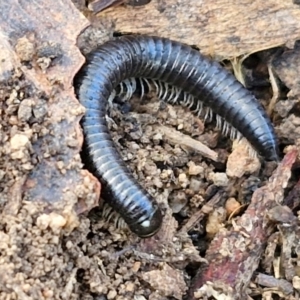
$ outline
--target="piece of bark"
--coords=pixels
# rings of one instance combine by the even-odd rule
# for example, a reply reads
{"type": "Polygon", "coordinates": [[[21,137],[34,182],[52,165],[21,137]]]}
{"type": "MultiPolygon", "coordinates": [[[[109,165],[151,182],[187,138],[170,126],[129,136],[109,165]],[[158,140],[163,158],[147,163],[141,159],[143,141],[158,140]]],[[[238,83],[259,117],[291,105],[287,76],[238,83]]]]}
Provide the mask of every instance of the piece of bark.
{"type": "Polygon", "coordinates": [[[294,276],[298,275],[297,267],[295,267],[295,262],[294,255],[295,251],[299,246],[299,236],[300,234],[298,218],[294,216],[292,212],[289,213],[292,217],[291,222],[279,225],[278,226],[281,236],[282,243],[281,247],[280,268],[280,273],[288,281],[292,282],[294,276]]]}
{"type": "Polygon", "coordinates": [[[71,2],[59,0],[54,2],[45,0],[29,1],[13,1],[0,1],[0,28],[1,48],[0,79],[5,81],[1,90],[2,94],[10,79],[17,88],[10,93],[11,101],[6,101],[3,96],[0,102],[3,111],[1,123],[3,127],[9,129],[1,132],[9,142],[4,153],[5,158],[4,167],[11,173],[7,173],[3,181],[10,179],[26,178],[24,185],[18,185],[23,200],[56,203],[62,207],[68,206],[71,211],[79,200],[87,199],[84,210],[88,210],[99,203],[100,185],[96,179],[81,171],[82,165],[79,153],[81,149],[83,138],[79,123],[84,112],[84,108],[79,103],[74,94],[73,78],[85,60],[76,46],[76,40],[79,33],[88,25],[88,21],[79,13],[71,2]],[[22,93],[29,94],[24,101],[22,93]],[[20,82],[15,84],[16,78],[20,82]]]}
{"type": "Polygon", "coordinates": [[[268,238],[272,232],[275,225],[267,216],[268,211],[283,201],[284,188],[286,187],[291,174],[291,169],[299,153],[295,150],[291,150],[284,158],[275,171],[267,184],[254,192],[251,203],[246,211],[236,223],[231,230],[225,230],[217,234],[206,253],[208,264],[199,270],[195,278],[189,293],[191,299],[196,299],[200,297],[212,295],[225,295],[233,299],[246,299],[246,290],[253,274],[257,268],[264,248],[268,238]]]}
{"type": "Polygon", "coordinates": [[[300,85],[298,77],[300,70],[300,41],[296,42],[293,50],[288,50],[272,60],[272,65],[277,75],[280,79],[290,90],[288,94],[289,99],[298,99],[300,92],[300,85]]]}
{"type": "Polygon", "coordinates": [[[115,23],[117,32],[157,35],[170,38],[191,45],[199,47],[203,53],[212,55],[221,58],[229,58],[270,48],[297,40],[300,35],[300,11],[298,6],[293,4],[292,0],[287,1],[277,0],[264,1],[260,0],[246,0],[242,2],[238,0],[230,1],[219,0],[187,1],[168,0],[170,1],[152,0],[149,4],[140,7],[120,6],[109,9],[101,13],[112,19],[115,23]]]}
{"type": "Polygon", "coordinates": [[[115,7],[122,4],[134,6],[140,6],[148,4],[151,0],[96,0],[90,3],[89,2],[88,8],[95,13],[98,13],[106,9],[111,7],[115,7]]]}
{"type": "Polygon", "coordinates": [[[294,209],[299,207],[300,203],[300,180],[298,180],[298,182],[294,185],[293,189],[289,192],[288,196],[285,198],[284,203],[286,205],[291,209],[294,210],[294,209]]]}
{"type": "Polygon", "coordinates": [[[280,234],[279,232],[275,232],[268,238],[267,243],[266,249],[265,249],[262,261],[261,260],[261,265],[266,273],[269,274],[272,272],[274,264],[273,264],[276,254],[277,247],[279,243],[280,239],[280,234]]]}
{"type": "Polygon", "coordinates": [[[256,277],[256,283],[263,286],[272,288],[273,289],[277,289],[287,295],[291,294],[293,291],[293,287],[291,283],[285,280],[281,279],[277,279],[272,276],[264,274],[259,273],[256,277]]]}
{"type": "Polygon", "coordinates": [[[124,3],[126,1],[124,0],[97,0],[90,3],[89,2],[88,8],[95,13],[97,13],[106,9],[110,7],[115,7],[124,3]]]}

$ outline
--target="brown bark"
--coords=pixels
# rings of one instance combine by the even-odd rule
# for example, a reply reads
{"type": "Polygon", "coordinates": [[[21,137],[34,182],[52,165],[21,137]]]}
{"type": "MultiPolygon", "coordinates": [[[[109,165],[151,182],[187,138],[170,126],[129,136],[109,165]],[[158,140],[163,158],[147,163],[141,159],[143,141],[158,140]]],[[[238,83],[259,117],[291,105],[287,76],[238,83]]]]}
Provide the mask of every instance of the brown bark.
{"type": "Polygon", "coordinates": [[[287,154],[274,172],[268,184],[258,189],[253,195],[251,203],[247,210],[230,230],[225,230],[216,235],[209,248],[206,253],[207,265],[200,269],[194,280],[190,293],[191,299],[196,299],[204,295],[217,295],[224,294],[233,299],[246,299],[246,295],[245,291],[255,270],[257,269],[262,253],[268,239],[274,228],[275,225],[267,216],[269,210],[283,202],[283,193],[291,174],[291,169],[299,153],[294,149],[287,154]]]}

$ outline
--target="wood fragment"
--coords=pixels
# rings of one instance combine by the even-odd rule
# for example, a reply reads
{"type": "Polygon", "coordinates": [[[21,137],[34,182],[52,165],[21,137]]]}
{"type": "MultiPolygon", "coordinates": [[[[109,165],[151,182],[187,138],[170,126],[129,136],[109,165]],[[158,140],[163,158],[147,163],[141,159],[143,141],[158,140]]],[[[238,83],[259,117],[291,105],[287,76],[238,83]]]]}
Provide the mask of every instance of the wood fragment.
{"type": "Polygon", "coordinates": [[[266,248],[264,252],[264,256],[262,260],[261,264],[266,273],[269,274],[272,272],[273,267],[273,263],[277,247],[278,243],[279,245],[280,237],[280,233],[278,232],[274,232],[268,239],[266,248]]]}
{"type": "Polygon", "coordinates": [[[16,216],[19,211],[22,201],[22,187],[24,184],[26,180],[26,177],[24,177],[15,181],[15,182],[12,187],[11,187],[9,192],[10,196],[10,200],[5,206],[3,210],[3,214],[8,215],[16,216]]]}
{"type": "Polygon", "coordinates": [[[156,126],[157,133],[158,132],[159,132],[167,139],[170,144],[175,145],[180,145],[188,148],[200,153],[201,155],[214,161],[218,161],[218,154],[202,143],[170,127],[159,125],[160,126],[156,126]]]}
{"type": "Polygon", "coordinates": [[[300,206],[300,180],[298,180],[298,182],[294,185],[293,189],[289,192],[288,196],[284,199],[284,204],[286,205],[293,210],[294,210],[300,206]]]}
{"type": "Polygon", "coordinates": [[[97,0],[90,3],[89,2],[88,9],[90,10],[94,12],[94,13],[98,13],[110,7],[114,7],[122,4],[126,1],[124,0],[97,0]]]}
{"type": "Polygon", "coordinates": [[[293,278],[297,275],[297,271],[294,264],[293,254],[295,249],[299,246],[299,236],[300,232],[299,227],[299,223],[298,219],[294,215],[294,218],[290,224],[284,224],[278,225],[279,230],[281,234],[281,239],[282,243],[281,247],[280,264],[280,275],[284,277],[288,281],[292,282],[293,278]]]}
{"type": "Polygon", "coordinates": [[[167,0],[169,1],[153,0],[148,4],[140,7],[128,6],[120,6],[111,8],[100,14],[114,20],[117,32],[157,35],[170,38],[191,45],[196,45],[204,53],[219,58],[230,58],[293,42],[300,37],[300,8],[291,1],[273,0],[266,1],[258,0],[246,0],[242,2],[238,0],[229,1],[219,0],[205,0],[201,1],[195,0],[187,1],[167,0]]]}
{"type": "Polygon", "coordinates": [[[295,44],[294,49],[290,50],[287,50],[280,55],[273,58],[271,62],[273,69],[276,74],[280,79],[288,88],[290,90],[287,95],[290,100],[297,99],[300,92],[300,86],[299,82],[298,77],[300,70],[300,43],[298,40],[295,44]]]}
{"type": "Polygon", "coordinates": [[[292,293],[293,291],[293,287],[291,283],[286,280],[282,279],[277,279],[272,276],[260,273],[256,276],[255,282],[256,280],[256,283],[265,287],[275,288],[281,291],[286,295],[288,295],[292,293]]]}
{"type": "Polygon", "coordinates": [[[280,96],[280,92],[279,85],[275,76],[274,73],[271,63],[268,63],[268,67],[269,77],[272,89],[273,94],[272,98],[269,103],[267,110],[268,115],[271,116],[273,112],[275,106],[280,96]]]}
{"type": "Polygon", "coordinates": [[[274,222],[276,222],[278,229],[279,229],[280,237],[277,241],[277,245],[280,246],[281,252],[280,257],[274,253],[273,260],[278,257],[278,264],[277,269],[275,273],[289,281],[292,282],[293,278],[297,275],[297,271],[294,264],[294,259],[293,257],[294,249],[297,249],[299,242],[299,236],[300,232],[299,225],[299,221],[292,211],[288,206],[284,206],[278,205],[271,209],[268,214],[269,218],[274,222]]]}
{"type": "Polygon", "coordinates": [[[258,268],[259,261],[268,238],[271,234],[274,228],[275,224],[268,219],[267,212],[273,207],[283,202],[284,190],[291,175],[291,169],[298,155],[298,151],[293,149],[285,155],[283,160],[275,171],[266,185],[256,190],[253,195],[251,203],[246,211],[231,230],[219,232],[215,237],[206,253],[207,265],[199,270],[195,278],[189,293],[190,299],[195,299],[200,295],[204,297],[213,291],[219,295],[224,294],[231,299],[246,299],[246,291],[254,271],[258,268]]]}

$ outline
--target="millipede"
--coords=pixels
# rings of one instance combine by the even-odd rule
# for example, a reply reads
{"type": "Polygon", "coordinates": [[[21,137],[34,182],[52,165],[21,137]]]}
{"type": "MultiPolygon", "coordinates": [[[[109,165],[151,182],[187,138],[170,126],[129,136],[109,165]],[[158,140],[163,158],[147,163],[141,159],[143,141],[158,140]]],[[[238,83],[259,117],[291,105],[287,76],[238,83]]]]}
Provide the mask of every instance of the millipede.
{"type": "Polygon", "coordinates": [[[197,116],[204,114],[205,120],[216,116],[217,127],[223,129],[223,133],[230,133],[231,138],[245,137],[258,154],[269,160],[279,160],[276,136],[270,120],[262,106],[250,91],[243,87],[231,73],[225,69],[218,63],[207,58],[198,51],[187,45],[165,38],[140,35],[125,35],[106,42],[87,56],[86,62],[74,80],[77,96],[81,104],[86,108],[86,112],[82,120],[82,124],[87,151],[97,177],[102,182],[105,193],[105,197],[111,207],[118,212],[128,225],[131,231],[143,238],[154,235],[159,229],[162,223],[162,214],[158,205],[149,193],[144,190],[131,174],[116,147],[109,133],[106,118],[107,108],[116,95],[123,94],[125,98],[130,98],[136,87],[137,82],[140,81],[143,95],[145,86],[155,86],[159,98],[173,105],[181,105],[187,107],[197,116]]]}

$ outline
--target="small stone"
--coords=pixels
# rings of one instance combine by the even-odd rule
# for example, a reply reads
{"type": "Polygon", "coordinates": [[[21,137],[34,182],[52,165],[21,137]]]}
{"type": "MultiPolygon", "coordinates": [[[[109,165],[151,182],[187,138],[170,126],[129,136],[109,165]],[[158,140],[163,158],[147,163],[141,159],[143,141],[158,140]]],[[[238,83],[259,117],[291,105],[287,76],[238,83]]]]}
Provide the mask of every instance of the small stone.
{"type": "Polygon", "coordinates": [[[189,172],[188,170],[189,175],[197,175],[204,172],[204,168],[201,166],[199,166],[195,165],[195,163],[191,161],[188,164],[189,168],[189,172]]]}
{"type": "Polygon", "coordinates": [[[132,265],[132,270],[134,273],[138,272],[141,266],[141,262],[135,262],[133,266],[132,265]]]}
{"type": "Polygon", "coordinates": [[[19,121],[17,117],[17,116],[14,115],[10,117],[9,120],[9,124],[12,125],[18,125],[19,121]]]}
{"type": "Polygon", "coordinates": [[[182,187],[184,188],[188,185],[189,181],[185,173],[181,173],[180,175],[179,173],[178,180],[181,186],[182,187]]]}
{"type": "Polygon", "coordinates": [[[22,167],[23,169],[28,171],[33,169],[33,165],[30,163],[26,163],[22,164],[22,167]]]}
{"type": "Polygon", "coordinates": [[[47,288],[43,290],[43,296],[47,299],[53,299],[54,292],[51,290],[47,288]]]}
{"type": "Polygon", "coordinates": [[[193,192],[198,193],[201,188],[202,185],[202,181],[198,180],[194,178],[193,177],[190,181],[190,183],[189,187],[193,192]]]}
{"type": "Polygon", "coordinates": [[[209,215],[207,220],[206,229],[207,234],[211,237],[215,235],[217,233],[224,227],[224,223],[226,219],[226,212],[225,208],[221,207],[220,207],[216,209],[210,214],[209,215]]]}
{"type": "Polygon", "coordinates": [[[218,172],[216,173],[210,173],[209,175],[209,179],[211,179],[217,187],[218,186],[224,186],[222,187],[228,186],[229,179],[228,178],[226,174],[227,173],[218,172]]]}
{"type": "Polygon", "coordinates": [[[66,225],[67,221],[64,217],[56,213],[53,212],[49,214],[50,218],[49,226],[53,231],[57,233],[66,225]]]}
{"type": "Polygon", "coordinates": [[[24,147],[29,143],[29,140],[27,136],[23,134],[16,134],[11,138],[10,143],[10,145],[12,150],[19,150],[24,147]]]}
{"type": "Polygon", "coordinates": [[[26,283],[22,285],[22,288],[23,292],[27,293],[28,292],[30,291],[31,285],[27,283],[26,283]]]}
{"type": "Polygon", "coordinates": [[[179,213],[182,209],[182,208],[186,206],[187,202],[188,201],[187,196],[184,191],[180,190],[175,190],[170,194],[169,198],[169,202],[170,208],[171,208],[173,213],[179,213]]]}
{"type": "Polygon", "coordinates": [[[153,140],[156,141],[161,141],[163,138],[161,133],[157,133],[153,136],[153,140]]]}
{"type": "Polygon", "coordinates": [[[50,222],[50,218],[49,215],[45,214],[42,214],[42,215],[38,217],[36,222],[38,227],[42,230],[44,230],[48,227],[50,222]]]}
{"type": "Polygon", "coordinates": [[[18,119],[23,122],[25,122],[29,120],[32,116],[32,100],[30,99],[23,99],[25,100],[21,101],[18,111],[18,119]]]}
{"type": "Polygon", "coordinates": [[[41,119],[48,113],[47,106],[44,102],[40,100],[41,101],[36,101],[36,104],[32,107],[32,111],[35,118],[37,119],[41,119]]]}
{"type": "Polygon", "coordinates": [[[228,217],[229,216],[234,212],[234,215],[236,215],[240,212],[241,204],[234,198],[232,197],[228,199],[225,204],[225,208],[227,212],[228,217]]]}
{"type": "Polygon", "coordinates": [[[17,41],[15,48],[15,49],[21,61],[28,61],[32,60],[35,50],[35,45],[28,39],[29,38],[25,36],[21,38],[17,41]]]}
{"type": "Polygon", "coordinates": [[[300,289],[300,277],[298,276],[294,276],[292,280],[293,287],[299,291],[300,289]]]}
{"type": "MultiPolygon", "coordinates": [[[[152,288],[161,294],[167,297],[169,296],[176,299],[182,299],[183,295],[187,291],[187,287],[185,282],[183,273],[179,270],[173,268],[164,263],[160,270],[153,270],[142,274],[142,279],[148,283],[149,283],[152,288]]],[[[162,297],[158,298],[162,300],[162,297]]]]}
{"type": "Polygon", "coordinates": [[[229,156],[227,162],[226,170],[226,174],[230,177],[235,177],[240,178],[245,174],[252,174],[259,170],[261,165],[260,166],[260,162],[258,158],[250,155],[249,152],[249,147],[248,143],[244,140],[240,140],[242,141],[234,141],[233,144],[233,151],[229,156]]]}
{"type": "Polygon", "coordinates": [[[126,291],[129,292],[133,292],[135,290],[135,286],[132,282],[128,282],[126,286],[126,291]]]}
{"type": "Polygon", "coordinates": [[[63,161],[59,161],[55,164],[57,164],[57,168],[60,170],[62,170],[64,167],[64,162],[63,161]]]}
{"type": "Polygon", "coordinates": [[[110,290],[107,295],[107,299],[109,300],[110,299],[115,299],[116,295],[117,297],[117,292],[114,290],[110,290]]]}
{"type": "Polygon", "coordinates": [[[69,240],[68,242],[67,240],[66,247],[67,249],[71,249],[73,246],[73,242],[69,240]]]}

